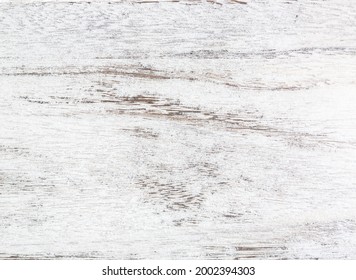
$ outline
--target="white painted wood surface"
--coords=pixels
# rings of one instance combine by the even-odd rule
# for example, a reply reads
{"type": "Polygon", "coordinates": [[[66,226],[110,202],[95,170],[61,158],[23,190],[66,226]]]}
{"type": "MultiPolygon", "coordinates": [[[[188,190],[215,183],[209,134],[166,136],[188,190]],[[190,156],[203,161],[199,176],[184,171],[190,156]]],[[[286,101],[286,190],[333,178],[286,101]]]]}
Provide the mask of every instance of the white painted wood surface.
{"type": "Polygon", "coordinates": [[[0,6],[0,259],[21,258],[209,259],[356,258],[356,3],[352,0],[250,0],[246,3],[190,1],[150,3],[116,2],[81,2],[1,1],[0,6]]]}

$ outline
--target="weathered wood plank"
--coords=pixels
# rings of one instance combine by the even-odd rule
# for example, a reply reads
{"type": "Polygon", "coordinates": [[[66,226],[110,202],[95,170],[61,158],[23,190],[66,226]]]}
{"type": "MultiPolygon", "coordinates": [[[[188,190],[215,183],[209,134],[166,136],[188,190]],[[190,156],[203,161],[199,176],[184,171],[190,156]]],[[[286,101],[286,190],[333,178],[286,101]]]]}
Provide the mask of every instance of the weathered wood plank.
{"type": "Polygon", "coordinates": [[[130,2],[14,2],[0,3],[0,258],[118,258],[122,259],[158,258],[181,259],[203,258],[220,259],[249,258],[356,258],[356,252],[356,112],[356,5],[349,0],[277,1],[251,1],[244,5],[224,1],[186,1],[143,4],[130,2]]]}

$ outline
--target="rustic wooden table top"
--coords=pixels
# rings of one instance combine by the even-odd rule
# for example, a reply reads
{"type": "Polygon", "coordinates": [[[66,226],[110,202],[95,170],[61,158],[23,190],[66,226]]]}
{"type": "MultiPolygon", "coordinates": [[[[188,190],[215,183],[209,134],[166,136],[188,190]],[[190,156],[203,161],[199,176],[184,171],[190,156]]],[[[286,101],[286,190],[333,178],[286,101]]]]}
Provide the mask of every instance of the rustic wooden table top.
{"type": "Polygon", "coordinates": [[[0,1],[0,259],[16,258],[195,259],[274,259],[293,258],[356,259],[356,3],[352,0],[302,0],[188,1],[98,1],[88,2],[0,1]]]}

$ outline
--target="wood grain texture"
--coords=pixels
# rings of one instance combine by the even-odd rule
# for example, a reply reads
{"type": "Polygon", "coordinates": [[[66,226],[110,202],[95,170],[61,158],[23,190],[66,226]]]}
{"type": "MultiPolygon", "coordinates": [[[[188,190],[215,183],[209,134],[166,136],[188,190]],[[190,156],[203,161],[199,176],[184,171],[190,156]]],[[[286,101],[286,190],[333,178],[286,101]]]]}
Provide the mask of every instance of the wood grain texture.
{"type": "Polygon", "coordinates": [[[0,259],[20,258],[41,259],[51,258],[160,259],[273,259],[314,258],[333,259],[356,258],[356,6],[353,0],[308,0],[188,1],[154,1],[74,2],[8,1],[0,3],[0,259]]]}

